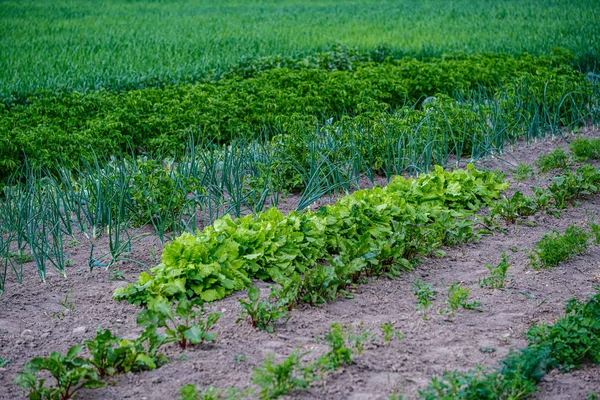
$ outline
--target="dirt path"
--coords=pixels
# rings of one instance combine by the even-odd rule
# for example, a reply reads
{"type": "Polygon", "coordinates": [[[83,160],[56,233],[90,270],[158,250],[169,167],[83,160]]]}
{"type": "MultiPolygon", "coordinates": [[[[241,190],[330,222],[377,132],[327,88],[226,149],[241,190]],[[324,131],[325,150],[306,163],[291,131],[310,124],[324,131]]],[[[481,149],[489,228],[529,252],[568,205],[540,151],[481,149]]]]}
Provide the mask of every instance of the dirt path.
{"type": "MultiPolygon", "coordinates": [[[[512,349],[526,346],[524,335],[530,326],[538,322],[552,322],[561,315],[566,300],[573,296],[582,298],[593,291],[593,285],[600,285],[600,249],[592,247],[586,254],[548,271],[535,272],[528,268],[528,251],[545,233],[554,229],[563,230],[571,224],[583,225],[600,212],[600,195],[579,202],[577,206],[564,211],[560,219],[542,214],[531,217],[524,223],[509,227],[506,233],[497,233],[454,249],[446,249],[446,258],[428,258],[415,270],[392,280],[381,278],[359,286],[353,299],[345,299],[317,307],[301,307],[293,312],[292,320],[272,334],[255,330],[246,322],[236,324],[236,315],[240,310],[238,299],[246,296],[245,290],[212,304],[210,309],[224,313],[217,325],[218,339],[216,343],[186,350],[183,354],[173,345],[167,346],[168,364],[154,371],[117,377],[111,386],[78,394],[79,399],[175,399],[179,390],[186,383],[224,388],[233,385],[241,389],[248,387],[253,367],[259,365],[268,353],[274,353],[279,361],[298,348],[312,350],[311,357],[320,355],[327,348],[314,339],[324,336],[332,321],[368,329],[381,336],[380,325],[389,321],[406,336],[403,340],[368,345],[353,365],[328,374],[308,391],[293,393],[290,398],[317,399],[387,399],[393,391],[405,394],[405,398],[415,398],[432,377],[450,369],[468,370],[477,364],[493,366],[512,349]],[[482,302],[483,312],[460,310],[452,321],[437,313],[444,305],[448,284],[458,282],[472,289],[470,298],[482,302]],[[500,291],[480,288],[477,281],[487,275],[485,264],[498,264],[503,251],[510,256],[509,285],[500,291]],[[439,293],[426,321],[414,310],[415,298],[412,292],[412,282],[416,277],[432,285],[439,293]]],[[[126,282],[109,279],[109,273],[100,268],[88,273],[87,265],[89,249],[82,241],[68,251],[75,267],[69,268],[67,281],[50,272],[47,284],[40,283],[32,264],[27,264],[23,285],[17,285],[9,273],[6,294],[0,298],[0,355],[12,362],[0,372],[0,399],[18,398],[21,390],[11,383],[26,361],[36,356],[46,356],[52,350],[65,351],[71,346],[93,337],[97,326],[110,328],[121,337],[134,337],[139,331],[134,320],[139,308],[112,301],[111,293],[126,282]]],[[[538,399],[584,399],[589,392],[600,392],[600,367],[589,366],[568,374],[550,373],[540,385],[538,399]]],[[[539,154],[547,153],[565,142],[550,140],[520,147],[501,158],[532,164],[539,154]]],[[[135,257],[152,266],[161,246],[154,239],[146,238],[138,246],[135,257]]],[[[126,278],[134,280],[142,269],[131,263],[119,265],[126,278]]],[[[532,178],[510,187],[526,192],[538,182],[532,178]]],[[[509,171],[507,163],[491,160],[485,166],[509,171]]],[[[585,136],[600,136],[600,131],[587,131],[585,136]]]]}

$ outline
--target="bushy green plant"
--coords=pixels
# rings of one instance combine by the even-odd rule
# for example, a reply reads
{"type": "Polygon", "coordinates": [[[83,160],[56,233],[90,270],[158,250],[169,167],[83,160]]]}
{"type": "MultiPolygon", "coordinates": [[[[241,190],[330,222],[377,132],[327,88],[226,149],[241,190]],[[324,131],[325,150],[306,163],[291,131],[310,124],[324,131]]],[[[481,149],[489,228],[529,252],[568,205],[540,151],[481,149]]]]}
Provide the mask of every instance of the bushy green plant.
{"type": "Polygon", "coordinates": [[[568,201],[572,199],[591,194],[598,193],[600,186],[600,171],[590,165],[582,165],[577,170],[575,174],[569,173],[558,176],[552,179],[552,183],[548,188],[556,207],[560,209],[565,208],[568,201]]]}
{"type": "Polygon", "coordinates": [[[534,269],[547,268],[556,266],[561,262],[573,257],[586,251],[589,245],[588,241],[590,236],[583,228],[571,224],[565,231],[563,235],[555,230],[547,234],[536,244],[536,248],[529,254],[530,264],[534,269]]]}
{"type": "Polygon", "coordinates": [[[559,170],[566,171],[570,165],[570,161],[569,154],[561,148],[557,148],[550,153],[546,155],[540,155],[535,163],[538,168],[542,173],[546,173],[555,170],[559,170]]]}
{"type": "Polygon", "coordinates": [[[84,341],[89,357],[87,361],[97,369],[100,378],[128,372],[136,372],[155,369],[168,361],[163,354],[156,354],[152,347],[158,348],[163,343],[163,339],[159,337],[151,337],[156,342],[149,346],[150,354],[139,339],[133,341],[121,339],[113,335],[111,331],[107,329],[103,331],[99,327],[95,339],[84,341]]]}
{"type": "Polygon", "coordinates": [[[492,218],[501,217],[507,224],[514,223],[519,218],[529,216],[535,214],[538,210],[538,205],[535,198],[523,195],[520,191],[516,191],[511,197],[504,196],[499,200],[493,203],[490,207],[490,215],[492,218]]]}
{"type": "Polygon", "coordinates": [[[78,345],[70,348],[68,352],[64,355],[54,351],[47,357],[37,357],[26,363],[22,373],[17,376],[15,383],[28,391],[28,397],[33,400],[41,399],[62,400],[70,399],[75,395],[78,390],[87,388],[91,389],[105,386],[106,384],[100,381],[95,368],[85,359],[79,356],[84,345],[78,345]],[[41,371],[46,371],[53,377],[55,381],[54,385],[46,386],[46,379],[39,376],[41,371]]]}
{"type": "Polygon", "coordinates": [[[577,138],[569,144],[569,148],[572,153],[576,156],[578,160],[592,160],[600,158],[600,139],[596,138],[592,139],[581,138],[577,138]]]}
{"type": "Polygon", "coordinates": [[[138,313],[137,321],[139,325],[149,327],[150,329],[161,328],[165,328],[166,342],[177,342],[180,347],[184,349],[190,344],[194,345],[206,342],[211,342],[215,340],[215,334],[209,331],[221,317],[221,313],[211,313],[203,320],[204,311],[202,300],[198,298],[191,300],[183,298],[176,303],[174,313],[172,303],[164,299],[157,299],[148,304],[148,309],[138,313]]]}
{"type": "Polygon", "coordinates": [[[530,346],[547,348],[551,349],[552,364],[568,371],[577,367],[584,361],[588,360],[596,364],[600,364],[600,288],[596,288],[596,293],[589,296],[589,298],[583,301],[575,298],[569,300],[565,308],[566,316],[562,317],[552,325],[542,324],[532,327],[526,335],[530,341],[530,346]]]}

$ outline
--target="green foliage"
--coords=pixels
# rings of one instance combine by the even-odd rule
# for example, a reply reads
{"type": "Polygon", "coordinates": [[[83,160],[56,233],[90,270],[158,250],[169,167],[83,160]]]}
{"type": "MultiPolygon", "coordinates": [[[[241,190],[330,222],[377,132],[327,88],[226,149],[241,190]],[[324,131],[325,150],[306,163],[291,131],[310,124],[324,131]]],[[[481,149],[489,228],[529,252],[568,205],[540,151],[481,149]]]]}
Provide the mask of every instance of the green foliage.
{"type": "MultiPolygon", "coordinates": [[[[6,140],[0,141],[0,181],[5,180],[23,164],[26,156],[31,165],[42,165],[52,171],[59,171],[59,166],[71,169],[82,166],[82,159],[92,163],[95,154],[117,154],[124,153],[181,155],[189,138],[199,143],[228,144],[242,133],[249,139],[273,136],[273,144],[290,141],[301,131],[313,131],[330,119],[348,137],[352,126],[362,134],[367,130],[379,144],[371,150],[381,162],[389,152],[386,143],[376,139],[391,126],[396,132],[419,126],[417,138],[410,143],[404,137],[400,142],[407,150],[416,145],[418,153],[447,158],[448,153],[472,157],[475,147],[495,146],[492,132],[505,130],[508,123],[515,132],[520,132],[519,121],[531,119],[533,114],[549,115],[544,123],[555,125],[579,124],[587,120],[583,115],[593,93],[591,84],[575,69],[556,66],[551,56],[532,57],[526,54],[518,57],[486,54],[479,56],[458,55],[422,61],[406,58],[381,62],[357,62],[341,71],[318,68],[282,68],[268,69],[244,78],[234,74],[223,79],[192,84],[118,92],[100,91],[85,93],[49,94],[30,97],[26,103],[0,109],[0,130],[7,132],[6,140]],[[408,106],[434,95],[436,102],[418,107],[408,106]],[[523,101],[520,91],[529,92],[523,101]],[[478,90],[483,91],[478,96],[470,94],[478,90]]],[[[160,211],[157,200],[170,194],[169,183],[160,169],[150,167],[151,186],[143,189],[138,201],[145,204],[146,189],[152,197],[150,206],[160,211]]],[[[285,154],[293,154],[298,147],[286,142],[285,154]]]]}
{"type": "Polygon", "coordinates": [[[567,201],[586,195],[597,193],[600,187],[600,172],[590,165],[583,165],[577,169],[575,174],[569,173],[552,178],[553,183],[548,188],[554,202],[555,207],[559,209],[566,208],[567,201]]]}
{"type": "Polygon", "coordinates": [[[204,321],[203,301],[199,298],[192,300],[183,298],[176,303],[175,312],[173,312],[172,303],[164,299],[157,299],[149,303],[147,310],[143,310],[138,314],[137,321],[139,325],[147,327],[151,329],[161,328],[165,328],[166,342],[177,342],[180,347],[184,349],[190,344],[200,344],[206,341],[211,342],[215,340],[215,334],[209,332],[222,315],[218,313],[210,313],[204,321]]]}
{"type": "Polygon", "coordinates": [[[423,319],[426,320],[427,318],[426,314],[428,309],[431,305],[437,293],[433,288],[432,284],[427,284],[423,283],[421,279],[417,279],[413,281],[413,293],[417,298],[417,306],[415,306],[415,310],[420,311],[418,310],[423,310],[423,319]]]}
{"type": "Polygon", "coordinates": [[[394,326],[392,322],[387,322],[385,323],[384,323],[380,326],[384,334],[384,344],[386,344],[390,342],[392,338],[394,336],[397,340],[401,340],[405,337],[404,336],[400,331],[396,331],[394,326]]]}
{"type": "Polygon", "coordinates": [[[4,358],[0,356],[0,368],[5,368],[7,365],[11,363],[11,360],[7,359],[4,359],[4,358]]]}
{"type": "Polygon", "coordinates": [[[504,251],[502,254],[502,258],[498,265],[495,268],[488,264],[486,267],[490,273],[489,277],[485,277],[479,281],[480,286],[489,288],[494,289],[504,288],[505,284],[506,277],[507,271],[510,266],[509,262],[509,258],[504,251]]]}
{"type": "Polygon", "coordinates": [[[37,357],[26,363],[24,367],[23,373],[19,374],[15,380],[16,384],[28,390],[28,397],[33,400],[43,399],[64,400],[72,398],[78,390],[86,388],[92,389],[105,386],[105,383],[101,382],[96,372],[95,368],[79,355],[83,347],[81,344],[70,348],[65,356],[57,352],[53,352],[47,357],[37,357]],[[45,386],[46,379],[39,377],[39,372],[46,371],[55,379],[55,384],[51,386],[45,386]]]}
{"type": "Polygon", "coordinates": [[[138,372],[156,369],[167,362],[166,358],[161,354],[157,354],[156,351],[164,342],[163,338],[149,332],[146,332],[137,339],[133,341],[121,339],[113,335],[111,331],[98,328],[98,332],[93,340],[86,340],[85,343],[89,356],[88,362],[96,368],[100,378],[128,372],[138,372]],[[146,348],[144,345],[144,341],[148,341],[150,345],[146,348]]]}
{"type": "Polygon", "coordinates": [[[527,334],[531,347],[545,347],[551,349],[552,365],[568,371],[575,368],[587,360],[600,365],[600,288],[596,288],[596,293],[583,301],[574,298],[569,301],[565,308],[566,316],[561,318],[552,325],[543,324],[532,327],[527,334]]]}
{"type": "Polygon", "coordinates": [[[570,163],[569,154],[561,148],[557,148],[550,153],[546,155],[540,155],[535,163],[539,170],[543,173],[549,172],[555,170],[559,170],[564,171],[568,170],[570,163]]]}
{"type": "Polygon", "coordinates": [[[348,347],[347,340],[348,335],[345,328],[341,325],[337,323],[333,323],[330,327],[330,331],[325,335],[325,339],[329,345],[329,351],[320,358],[319,363],[329,370],[334,370],[344,365],[349,365],[353,363],[352,356],[354,352],[348,347]]]}
{"type": "Polygon", "coordinates": [[[459,308],[463,308],[469,310],[483,311],[480,305],[481,305],[479,301],[473,301],[469,302],[468,297],[470,292],[470,288],[463,288],[457,283],[452,283],[448,291],[448,300],[447,298],[448,307],[446,308],[440,309],[440,314],[450,314],[453,318],[455,310],[459,308]]]}
{"type": "Polygon", "coordinates": [[[569,144],[569,148],[571,152],[575,155],[577,159],[582,161],[591,160],[595,160],[600,158],[600,139],[596,138],[592,139],[581,138],[577,138],[569,144]]]}
{"type": "Polygon", "coordinates": [[[324,338],[330,349],[316,361],[316,368],[323,368],[329,370],[335,370],[343,366],[352,364],[354,354],[361,355],[365,345],[369,340],[373,338],[373,334],[367,330],[363,330],[361,326],[356,330],[349,327],[345,327],[338,323],[332,323],[328,332],[324,338]]]}
{"type": "Polygon", "coordinates": [[[274,361],[274,355],[270,354],[266,357],[262,365],[255,368],[252,375],[252,382],[261,388],[260,395],[261,399],[268,399],[277,398],[291,392],[296,389],[303,389],[307,388],[314,378],[314,371],[312,366],[304,366],[301,361],[307,354],[296,350],[282,362],[277,365],[274,361]]]}
{"type": "Polygon", "coordinates": [[[187,384],[180,389],[180,395],[179,400],[234,400],[244,398],[244,394],[235,388],[218,389],[211,386],[205,390],[198,392],[198,389],[195,385],[187,384]]]}
{"type": "Polygon", "coordinates": [[[249,301],[245,301],[244,299],[238,299],[242,308],[242,312],[239,313],[237,322],[250,317],[251,323],[253,327],[270,332],[273,332],[274,328],[273,323],[283,320],[286,322],[292,317],[287,312],[287,304],[284,302],[278,302],[276,305],[268,301],[260,301],[260,288],[253,286],[248,289],[248,295],[249,301]]]}
{"type": "Polygon", "coordinates": [[[140,1],[133,7],[125,7],[119,1],[107,1],[101,8],[85,3],[53,4],[37,0],[24,4],[18,2],[5,5],[0,20],[0,28],[5,34],[0,41],[5,56],[0,62],[0,99],[23,100],[41,90],[87,91],[101,88],[118,91],[142,87],[158,87],[195,81],[215,71],[217,75],[232,68],[238,73],[248,75],[273,67],[315,66],[334,69],[348,69],[356,59],[382,60],[389,57],[401,58],[407,55],[423,57],[441,56],[457,51],[506,53],[513,54],[524,51],[542,55],[557,46],[572,51],[583,71],[589,71],[598,61],[598,46],[594,39],[600,25],[594,17],[600,10],[597,2],[588,0],[575,2],[560,0],[548,8],[538,2],[506,1],[491,8],[483,1],[456,4],[436,3],[429,5],[402,0],[367,1],[358,3],[327,1],[318,4],[286,1],[275,7],[265,1],[240,4],[230,0],[215,5],[199,1],[174,1],[168,4],[140,1]],[[52,35],[40,36],[36,32],[50,32],[57,22],[68,25],[68,29],[51,31],[52,35]],[[478,32],[477,36],[462,35],[459,29],[478,32]],[[339,42],[358,47],[350,49],[330,44],[339,42]],[[329,50],[316,56],[312,52],[329,50]],[[169,45],[159,52],[159,45],[169,45]],[[249,35],[247,25],[253,26],[249,35]],[[152,31],[144,30],[151,25],[152,31]]]}
{"type": "Polygon", "coordinates": [[[519,191],[517,191],[509,198],[503,194],[502,199],[495,202],[490,206],[490,216],[493,218],[500,217],[508,224],[516,222],[517,219],[535,214],[539,210],[536,198],[524,195],[519,191]]]}
{"type": "Polygon", "coordinates": [[[433,378],[426,390],[419,392],[423,399],[513,399],[517,400],[530,398],[536,391],[536,385],[550,369],[558,367],[567,370],[575,368],[588,360],[596,364],[600,364],[600,318],[600,288],[596,288],[596,293],[584,301],[570,299],[565,309],[567,315],[558,319],[554,325],[540,325],[532,327],[527,335],[530,342],[527,348],[516,352],[511,352],[500,364],[499,369],[487,370],[480,367],[465,373],[455,371],[447,372],[439,378],[433,378]]]}
{"type": "Polygon", "coordinates": [[[572,225],[565,230],[564,235],[555,230],[547,234],[536,244],[536,248],[529,254],[530,264],[535,270],[556,266],[561,262],[585,252],[588,249],[590,234],[580,227],[572,225]]]}
{"type": "Polygon", "coordinates": [[[321,208],[317,211],[293,212],[286,216],[274,207],[265,212],[234,219],[227,215],[194,236],[186,233],[165,246],[160,264],[150,270],[151,275],[143,271],[137,283],[116,290],[113,296],[117,299],[140,305],[146,304],[155,298],[175,299],[200,297],[205,301],[213,301],[249,286],[252,278],[274,280],[287,290],[286,302],[290,308],[299,301],[314,304],[335,299],[349,284],[357,282],[361,276],[395,276],[401,271],[411,268],[411,262],[430,253],[445,243],[449,227],[463,227],[462,221],[482,206],[490,203],[506,186],[492,172],[479,172],[469,165],[466,170],[445,171],[440,167],[415,179],[396,178],[385,188],[358,191],[344,197],[333,205],[321,208]]]}
{"type": "Polygon", "coordinates": [[[518,181],[522,181],[527,179],[535,175],[533,168],[529,165],[520,162],[518,166],[513,170],[512,169],[513,175],[513,179],[518,182],[518,181]]]}

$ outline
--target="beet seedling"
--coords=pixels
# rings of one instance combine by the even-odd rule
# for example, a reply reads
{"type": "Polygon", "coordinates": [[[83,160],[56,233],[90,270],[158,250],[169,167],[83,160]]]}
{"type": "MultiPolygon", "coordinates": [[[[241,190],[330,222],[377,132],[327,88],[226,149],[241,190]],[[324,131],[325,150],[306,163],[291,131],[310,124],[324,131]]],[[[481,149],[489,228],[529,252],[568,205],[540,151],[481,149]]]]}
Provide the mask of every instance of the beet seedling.
{"type": "Polygon", "coordinates": [[[86,360],[78,356],[82,352],[83,345],[78,345],[70,348],[65,356],[57,352],[53,351],[49,357],[38,357],[33,359],[25,364],[23,373],[17,375],[15,383],[29,391],[28,395],[30,399],[49,399],[64,400],[71,399],[78,390],[86,388],[91,389],[105,386],[106,384],[100,381],[95,368],[86,360]],[[53,386],[45,386],[46,380],[37,375],[42,371],[48,371],[57,383],[53,386]]]}
{"type": "Polygon", "coordinates": [[[165,343],[172,342],[177,342],[182,349],[186,348],[188,344],[199,344],[205,342],[211,342],[215,340],[215,334],[208,332],[221,317],[221,313],[212,313],[207,316],[206,320],[202,319],[204,312],[202,305],[202,300],[198,298],[191,300],[183,298],[176,305],[175,314],[173,312],[171,303],[163,299],[157,300],[149,304],[148,310],[141,311],[138,315],[138,324],[149,327],[160,328],[165,328],[165,332],[166,336],[165,343]]]}
{"type": "Polygon", "coordinates": [[[164,355],[156,353],[153,348],[157,350],[164,341],[164,337],[159,336],[154,332],[155,337],[151,337],[147,331],[142,336],[142,340],[131,341],[127,340],[123,340],[113,335],[111,331],[98,328],[96,336],[93,340],[87,340],[84,342],[90,356],[88,362],[97,369],[98,373],[101,378],[131,371],[136,372],[155,369],[167,361],[164,355]],[[146,351],[143,341],[150,341],[154,342],[148,346],[151,352],[146,351]]]}
{"type": "Polygon", "coordinates": [[[5,367],[12,362],[8,359],[4,359],[1,355],[0,357],[0,368],[4,368],[5,367]]]}
{"type": "Polygon", "coordinates": [[[239,301],[243,311],[238,314],[238,318],[236,322],[243,320],[249,316],[253,327],[269,332],[273,332],[274,328],[272,324],[280,320],[288,321],[291,317],[286,310],[288,304],[273,304],[268,301],[260,301],[260,288],[253,286],[249,288],[248,292],[249,302],[241,298],[239,301]]]}

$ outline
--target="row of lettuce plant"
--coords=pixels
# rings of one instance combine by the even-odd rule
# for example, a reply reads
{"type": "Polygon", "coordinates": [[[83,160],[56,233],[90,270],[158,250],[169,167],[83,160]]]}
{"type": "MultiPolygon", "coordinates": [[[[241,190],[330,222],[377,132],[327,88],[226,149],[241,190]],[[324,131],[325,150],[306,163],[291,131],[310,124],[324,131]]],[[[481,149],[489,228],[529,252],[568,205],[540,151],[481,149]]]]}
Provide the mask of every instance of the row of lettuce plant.
{"type": "Polygon", "coordinates": [[[151,274],[143,272],[137,283],[116,290],[113,298],[143,305],[157,298],[201,298],[206,301],[217,300],[234,291],[248,287],[254,278],[273,281],[285,286],[294,280],[313,279],[312,274],[333,275],[333,270],[343,270],[347,279],[355,280],[362,275],[394,274],[411,266],[419,257],[430,254],[435,248],[461,240],[464,230],[453,229],[483,205],[489,204],[507,185],[494,173],[477,171],[471,164],[466,170],[444,171],[440,166],[428,174],[423,174],[416,178],[397,177],[385,187],[358,191],[316,211],[292,212],[285,217],[276,207],[265,212],[234,219],[226,215],[195,235],[185,233],[166,245],[159,265],[151,269],[151,274]]]}
{"type": "MultiPolygon", "coordinates": [[[[336,123],[349,118],[357,130],[378,132],[377,125],[392,125],[404,130],[428,113],[425,98],[449,96],[453,101],[444,101],[436,117],[447,124],[437,124],[434,140],[443,140],[448,129],[459,132],[451,140],[450,151],[470,156],[470,148],[479,142],[472,133],[461,139],[460,130],[493,131],[506,137],[536,130],[557,132],[560,127],[580,125],[598,118],[598,86],[596,81],[568,66],[568,58],[563,56],[533,57],[525,54],[519,57],[497,55],[457,56],[421,61],[409,59],[353,63],[351,68],[333,71],[307,67],[299,69],[281,68],[267,69],[248,77],[233,74],[219,80],[188,85],[114,93],[103,91],[87,93],[49,94],[32,97],[24,104],[0,106],[0,130],[7,133],[0,141],[0,179],[5,180],[22,165],[26,157],[54,171],[59,165],[75,168],[81,164],[81,158],[91,161],[94,153],[118,154],[132,147],[136,153],[182,154],[186,139],[193,137],[196,142],[223,145],[243,135],[250,139],[297,135],[299,131],[314,132],[328,121],[336,123]]],[[[420,145],[421,152],[428,148],[420,145]]]]}

